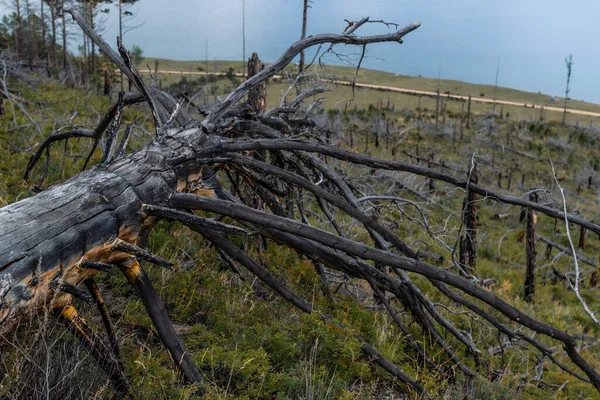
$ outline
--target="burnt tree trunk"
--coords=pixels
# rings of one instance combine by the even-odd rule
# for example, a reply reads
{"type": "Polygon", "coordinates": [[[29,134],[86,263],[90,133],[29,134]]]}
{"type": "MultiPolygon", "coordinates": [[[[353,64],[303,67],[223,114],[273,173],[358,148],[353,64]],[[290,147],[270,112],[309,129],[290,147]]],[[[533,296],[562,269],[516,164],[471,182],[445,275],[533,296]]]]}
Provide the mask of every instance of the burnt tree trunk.
{"type": "MultiPolygon", "coordinates": [[[[463,223],[465,227],[465,234],[461,237],[459,249],[460,263],[463,267],[468,267],[474,270],[476,268],[477,250],[477,223],[478,219],[477,214],[477,195],[471,190],[467,190],[467,194],[463,206],[463,223]]],[[[477,184],[478,180],[476,173],[473,172],[470,178],[471,182],[477,184]]]]}
{"type": "Polygon", "coordinates": [[[56,46],[57,42],[56,15],[56,5],[54,1],[48,3],[50,8],[51,14],[50,19],[51,17],[51,25],[52,35],[51,50],[53,63],[53,67],[56,68],[58,67],[57,62],[57,57],[56,46]]]}
{"type": "Polygon", "coordinates": [[[461,104],[460,126],[460,141],[462,144],[464,132],[464,101],[462,101],[461,104]]]}
{"type": "MultiPolygon", "coordinates": [[[[308,4],[309,0],[303,0],[303,12],[302,23],[301,36],[300,40],[305,39],[306,35],[307,23],[307,18],[308,4]]],[[[303,72],[305,61],[305,55],[304,51],[301,51],[298,66],[298,74],[301,74],[303,72]]]]}
{"type": "Polygon", "coordinates": [[[20,0],[15,0],[14,5],[16,13],[16,21],[17,25],[14,34],[15,42],[15,46],[16,56],[19,61],[21,58],[20,48],[22,47],[20,45],[22,29],[21,9],[20,0]]]}
{"type": "MultiPolygon", "coordinates": [[[[266,82],[262,82],[250,90],[248,94],[248,102],[252,110],[257,114],[262,114],[266,111],[267,101],[266,82]]],[[[248,62],[248,77],[249,79],[262,71],[264,67],[263,62],[259,59],[258,54],[254,52],[248,62]]]]}
{"type": "Polygon", "coordinates": [[[466,127],[467,129],[470,128],[471,112],[471,95],[469,95],[468,99],[467,114],[466,123],[466,127]]]}
{"type": "Polygon", "coordinates": [[[62,36],[63,48],[62,52],[63,64],[63,68],[66,70],[68,66],[68,62],[67,41],[67,36],[66,21],[65,14],[64,10],[61,9],[62,25],[62,36]]]}
{"type": "Polygon", "coordinates": [[[584,250],[585,246],[586,238],[586,234],[587,232],[585,228],[581,227],[580,230],[579,240],[578,247],[579,248],[583,250],[584,250]]]}
{"type": "MultiPolygon", "coordinates": [[[[59,280],[76,286],[85,280],[98,274],[97,270],[81,267],[82,261],[119,263],[131,262],[131,256],[115,247],[121,242],[136,244],[143,229],[149,228],[142,215],[142,204],[165,202],[172,191],[185,190],[190,181],[200,179],[203,183],[202,195],[215,196],[216,182],[210,172],[193,160],[180,162],[181,156],[192,152],[206,141],[207,137],[196,132],[185,131],[159,143],[155,142],[143,150],[118,161],[106,168],[101,166],[95,167],[62,184],[48,189],[35,196],[0,209],[0,225],[3,229],[0,238],[0,334],[4,334],[29,316],[33,309],[23,306],[31,302],[50,303],[57,307],[68,306],[73,300],[70,294],[56,289],[53,283],[59,280]]],[[[186,382],[197,382],[199,376],[178,338],[172,336],[172,332],[164,334],[158,329],[175,362],[181,366],[186,382]]],[[[143,294],[152,289],[144,279],[145,274],[139,268],[127,278],[134,282],[137,290],[143,294]]],[[[143,300],[150,316],[162,304],[159,300],[143,300]]]]}
{"type": "MultiPolygon", "coordinates": [[[[535,277],[537,266],[537,254],[536,245],[537,237],[536,233],[537,217],[535,211],[529,208],[525,210],[526,214],[526,275],[524,287],[524,297],[525,301],[532,303],[534,302],[535,288],[535,277]]],[[[529,195],[529,200],[532,201],[537,202],[537,194],[534,193],[529,195]]]]}
{"type": "Polygon", "coordinates": [[[439,121],[440,103],[440,95],[439,88],[436,93],[436,107],[435,124],[435,128],[436,132],[437,132],[439,125],[439,121]]]}
{"type": "Polygon", "coordinates": [[[417,137],[419,141],[420,139],[420,133],[422,121],[421,114],[421,95],[418,95],[418,103],[417,110],[418,114],[417,119],[417,137]]]}
{"type": "Polygon", "coordinates": [[[112,91],[112,79],[110,74],[110,70],[107,66],[104,70],[104,89],[103,94],[106,96],[110,96],[112,91]]]}

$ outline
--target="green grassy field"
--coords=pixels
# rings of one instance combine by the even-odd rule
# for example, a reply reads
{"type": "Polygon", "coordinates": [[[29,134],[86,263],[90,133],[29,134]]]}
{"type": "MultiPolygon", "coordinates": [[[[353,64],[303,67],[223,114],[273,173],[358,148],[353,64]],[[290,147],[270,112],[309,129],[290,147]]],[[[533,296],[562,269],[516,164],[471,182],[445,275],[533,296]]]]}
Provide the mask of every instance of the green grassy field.
{"type": "MultiPolygon", "coordinates": [[[[148,243],[151,250],[177,264],[179,272],[149,269],[149,274],[192,355],[207,380],[199,388],[182,385],[138,297],[120,276],[102,276],[99,281],[116,323],[126,369],[138,398],[279,399],[356,399],[389,398],[400,391],[395,383],[359,351],[359,344],[352,334],[359,333],[411,376],[416,377],[436,398],[535,399],[598,398],[592,387],[563,372],[546,359],[541,363],[542,379],[530,380],[540,362],[535,353],[510,343],[504,356],[489,356],[493,368],[506,372],[493,384],[483,380],[476,384],[476,392],[464,393],[464,379],[450,380],[422,367],[414,352],[407,351],[407,340],[364,285],[341,287],[332,305],[319,289],[321,279],[306,259],[272,241],[265,252],[249,251],[296,291],[348,327],[344,329],[321,322],[317,315],[304,315],[276,296],[267,300],[256,295],[251,282],[234,275],[208,244],[183,226],[160,223],[153,232],[148,243]]],[[[551,157],[566,191],[569,209],[591,220],[597,216],[600,175],[599,137],[596,129],[586,129],[589,119],[579,121],[581,126],[557,124],[561,113],[549,113],[542,122],[537,111],[519,107],[504,107],[505,119],[489,116],[492,105],[473,103],[471,127],[460,137],[460,102],[448,101],[446,117],[440,117],[438,130],[434,129],[435,98],[422,97],[419,124],[418,97],[372,90],[357,90],[353,103],[345,107],[352,94],[349,87],[341,86],[328,95],[324,108],[314,116],[333,130],[332,143],[359,153],[416,163],[415,155],[429,160],[421,163],[464,178],[473,158],[476,163],[481,185],[519,197],[534,187],[546,189],[540,201],[561,208],[561,201],[547,157],[551,157]],[[385,105],[378,111],[374,106],[379,100],[385,105]],[[384,128],[389,119],[389,134],[384,128]],[[385,108],[390,95],[390,109],[385,108]]],[[[584,314],[581,305],[562,279],[554,282],[553,268],[563,274],[573,269],[572,258],[553,252],[548,260],[540,243],[538,249],[538,283],[534,305],[522,301],[525,257],[524,226],[519,220],[520,209],[480,198],[477,274],[482,278],[495,278],[498,283],[488,290],[532,316],[587,337],[582,355],[600,370],[599,328],[584,314]],[[497,220],[496,215],[509,213],[509,217],[497,220]]],[[[41,133],[21,110],[7,106],[0,127],[0,202],[4,205],[34,194],[31,186],[39,184],[44,188],[78,173],[91,143],[82,139],[51,147],[48,177],[42,181],[45,159],[35,170],[31,183],[21,180],[30,153],[54,130],[71,125],[91,127],[109,106],[109,99],[85,90],[52,83],[30,88],[16,86],[15,93],[31,101],[25,108],[40,127],[41,133]]],[[[385,209],[379,217],[410,246],[444,255],[446,267],[456,243],[464,191],[437,182],[432,188],[426,178],[403,173],[377,172],[330,161],[332,166],[347,175],[350,182],[379,194],[391,190],[390,176],[402,184],[393,193],[417,203],[426,214],[432,230],[428,234],[419,223],[421,215],[409,206],[385,209]]],[[[78,346],[65,329],[51,331],[53,341],[43,341],[31,333],[44,319],[20,329],[13,345],[1,348],[0,397],[21,384],[38,385],[39,371],[27,363],[31,359],[41,362],[78,346]]],[[[410,275],[458,328],[470,333],[484,351],[497,347],[499,337],[493,329],[459,307],[443,308],[447,301],[420,276],[410,275]]],[[[93,362],[71,354],[72,372],[58,379],[60,385],[77,385],[93,376],[102,376],[93,362]]],[[[451,362],[413,323],[408,311],[399,313],[428,355],[443,366],[451,362]]],[[[568,246],[564,225],[538,214],[538,235],[568,246]]],[[[135,121],[149,132],[153,129],[146,105],[126,108],[123,124],[135,121]]],[[[599,293],[587,283],[596,268],[583,265],[583,296],[595,310],[599,293]]],[[[289,84],[269,82],[269,106],[276,105],[289,84]]],[[[595,260],[600,250],[600,241],[591,234],[582,252],[595,260]]],[[[82,312],[93,327],[100,329],[102,322],[92,306],[82,306],[82,312]]],[[[152,136],[137,128],[129,149],[142,147],[152,136]]],[[[569,362],[556,341],[537,337],[553,349],[560,361],[569,362]]],[[[447,338],[464,361],[474,368],[474,362],[457,341],[447,338]]],[[[213,84],[220,87],[208,100],[234,86],[234,82],[222,78],[213,84]]],[[[97,398],[106,397],[104,382],[92,387],[97,398]]],[[[350,232],[367,241],[367,232],[355,225],[350,232]]],[[[163,86],[180,81],[180,76],[164,76],[163,86]]],[[[159,68],[174,68],[180,64],[161,61],[159,68]]],[[[213,67],[223,70],[236,65],[224,62],[213,67]]],[[[580,232],[571,225],[571,233],[576,240],[580,232]]],[[[93,161],[99,162],[102,151],[96,150],[93,161]]]]}

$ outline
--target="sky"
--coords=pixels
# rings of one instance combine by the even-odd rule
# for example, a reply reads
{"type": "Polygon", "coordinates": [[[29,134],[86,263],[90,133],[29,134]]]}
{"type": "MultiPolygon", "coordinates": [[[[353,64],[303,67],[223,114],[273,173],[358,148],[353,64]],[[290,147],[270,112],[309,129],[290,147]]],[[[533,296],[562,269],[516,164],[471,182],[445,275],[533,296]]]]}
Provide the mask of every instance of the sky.
{"type": "MultiPolygon", "coordinates": [[[[402,26],[415,21],[422,21],[422,27],[405,37],[404,44],[375,44],[369,48],[364,66],[396,73],[459,80],[477,83],[494,84],[499,64],[499,85],[559,96],[564,96],[566,80],[565,58],[573,53],[573,70],[570,98],[600,103],[600,52],[596,43],[600,37],[600,1],[596,0],[384,0],[312,0],[308,15],[308,34],[342,32],[346,25],[344,19],[356,20],[369,15],[370,19],[397,23],[402,26]]],[[[139,45],[147,56],[185,60],[204,60],[208,42],[208,59],[241,60],[243,56],[242,37],[242,0],[140,0],[133,10],[135,17],[130,23],[143,25],[127,33],[124,39],[125,46],[139,45]]],[[[255,50],[264,61],[275,61],[301,34],[302,0],[245,0],[246,30],[246,58],[255,50]]],[[[103,36],[113,45],[118,32],[115,9],[113,5],[103,36]]],[[[390,32],[384,25],[369,24],[356,33],[364,35],[390,32]]],[[[341,46],[339,50],[352,55],[359,49],[341,46]]],[[[339,63],[338,59],[329,59],[333,63],[339,63]]]]}

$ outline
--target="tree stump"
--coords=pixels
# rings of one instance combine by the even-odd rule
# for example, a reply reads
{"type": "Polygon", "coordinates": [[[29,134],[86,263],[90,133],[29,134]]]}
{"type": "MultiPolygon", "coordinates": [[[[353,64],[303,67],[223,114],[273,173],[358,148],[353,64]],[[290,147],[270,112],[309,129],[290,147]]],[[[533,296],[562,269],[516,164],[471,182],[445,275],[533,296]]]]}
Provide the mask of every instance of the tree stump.
{"type": "MultiPolygon", "coordinates": [[[[266,111],[267,101],[266,83],[263,81],[255,87],[249,91],[248,96],[248,102],[252,110],[257,114],[262,114],[266,111]]],[[[248,79],[260,72],[264,68],[264,64],[259,58],[256,52],[254,52],[248,62],[248,79]]]]}

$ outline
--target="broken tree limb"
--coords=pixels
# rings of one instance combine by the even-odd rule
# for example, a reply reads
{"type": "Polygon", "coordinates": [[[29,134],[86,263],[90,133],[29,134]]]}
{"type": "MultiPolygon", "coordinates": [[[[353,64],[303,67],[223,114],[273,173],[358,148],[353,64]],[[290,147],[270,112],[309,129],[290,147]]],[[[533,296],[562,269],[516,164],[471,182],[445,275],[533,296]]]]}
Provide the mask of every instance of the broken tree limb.
{"type": "Polygon", "coordinates": [[[233,90],[221,104],[211,111],[204,122],[207,127],[216,122],[223,114],[228,109],[240,100],[253,88],[274,75],[286,66],[301,52],[306,49],[316,45],[328,43],[334,44],[363,45],[374,43],[391,42],[400,42],[403,37],[409,33],[415,30],[421,25],[420,22],[410,24],[394,33],[385,35],[378,35],[362,37],[348,34],[341,35],[331,34],[314,35],[300,40],[292,45],[280,58],[233,90]]]}
{"type": "MultiPolygon", "coordinates": [[[[433,169],[399,161],[392,161],[382,160],[330,146],[318,143],[310,143],[297,140],[283,139],[266,140],[261,138],[253,141],[220,143],[213,148],[206,148],[207,153],[218,151],[273,150],[299,150],[327,155],[340,160],[347,161],[373,168],[407,172],[445,182],[464,189],[468,188],[487,199],[502,203],[531,208],[551,217],[559,219],[566,219],[563,211],[554,208],[517,197],[498,193],[479,185],[471,183],[448,174],[442,173],[433,169]]],[[[568,221],[600,234],[600,226],[575,214],[566,214],[568,221]]],[[[248,121],[243,123],[248,125],[248,121]]]]}
{"type": "Polygon", "coordinates": [[[112,352],[107,350],[100,340],[86,323],[84,319],[80,317],[73,305],[67,305],[58,315],[59,319],[80,341],[90,352],[98,362],[106,374],[115,385],[115,390],[120,392],[124,398],[129,395],[129,382],[121,366],[112,356],[112,352]]]}
{"type": "MultiPolygon", "coordinates": [[[[397,269],[395,271],[405,283],[407,290],[396,293],[397,297],[409,308],[427,335],[431,335],[451,358],[455,361],[462,371],[469,375],[474,373],[454,356],[454,350],[447,346],[444,340],[437,330],[427,312],[445,328],[467,346],[469,352],[477,358],[478,350],[446,320],[437,312],[430,302],[411,281],[404,271],[397,269]]],[[[317,169],[324,175],[333,181],[347,201],[360,211],[359,202],[343,178],[311,153],[299,153],[298,155],[309,167],[317,169]]],[[[390,240],[398,250],[412,258],[416,258],[415,253],[393,234],[379,224],[366,224],[367,229],[380,248],[386,249],[390,247],[384,239],[390,240]]],[[[280,134],[272,129],[264,132],[258,124],[258,130],[252,129],[253,123],[249,123],[251,127],[248,131],[260,133],[265,136],[275,138],[280,137],[280,134]]],[[[238,120],[237,127],[241,125],[238,120]]],[[[309,190],[314,191],[308,185],[309,190]]],[[[345,210],[348,208],[340,207],[345,210]]]]}
{"type": "Polygon", "coordinates": [[[119,241],[112,247],[112,251],[118,251],[130,254],[141,260],[143,260],[162,267],[171,270],[173,269],[173,264],[169,261],[152,253],[149,251],[121,240],[117,240],[119,241]]]}
{"type": "Polygon", "coordinates": [[[168,316],[167,311],[163,303],[143,268],[136,259],[121,262],[119,266],[130,284],[136,289],[159,335],[162,342],[168,350],[175,364],[183,376],[185,382],[189,384],[202,382],[202,377],[200,371],[191,358],[177,334],[168,316]]]}
{"type": "MultiPolygon", "coordinates": [[[[542,242],[551,247],[555,248],[566,255],[573,255],[570,249],[555,242],[543,237],[538,237],[537,239],[542,242]]],[[[593,267],[598,267],[598,262],[580,253],[576,253],[577,259],[582,262],[593,267]]]]}
{"type": "Polygon", "coordinates": [[[93,278],[87,278],[84,282],[95,302],[106,330],[112,350],[118,362],[120,362],[120,352],[115,330],[114,326],[104,299],[100,292],[100,290],[93,278]]]}
{"type": "MultiPolygon", "coordinates": [[[[532,303],[534,302],[535,288],[535,278],[537,267],[537,250],[536,245],[537,237],[536,232],[537,220],[537,216],[533,210],[529,209],[525,209],[526,214],[526,276],[524,286],[524,297],[525,301],[532,303]]],[[[531,193],[528,200],[536,202],[537,198],[537,193],[531,193]]]]}
{"type": "MultiPolygon", "coordinates": [[[[241,251],[218,233],[205,228],[194,228],[197,232],[204,236],[216,246],[226,252],[235,260],[248,269],[286,300],[294,305],[301,310],[307,313],[318,312],[309,302],[302,298],[286,287],[269,272],[241,251]]],[[[355,335],[362,344],[361,350],[373,358],[375,362],[392,375],[427,399],[427,394],[422,385],[408,375],[382,355],[362,337],[355,335]]],[[[343,327],[343,325],[336,321],[332,321],[330,316],[323,314],[320,317],[325,321],[330,321],[343,327]]]]}
{"type": "Polygon", "coordinates": [[[98,271],[105,272],[111,274],[116,274],[113,270],[113,265],[111,264],[96,262],[89,261],[84,259],[80,265],[81,268],[86,268],[93,269],[98,271]]]}
{"type": "MultiPolygon", "coordinates": [[[[28,180],[32,170],[44,153],[54,142],[74,138],[85,137],[83,138],[99,139],[109,126],[111,122],[114,118],[119,108],[119,104],[117,101],[109,110],[94,129],[74,129],[61,132],[56,132],[44,140],[44,141],[38,148],[35,154],[31,158],[24,174],[24,179],[28,180]]],[[[129,92],[124,94],[123,101],[123,105],[131,105],[143,101],[143,96],[138,93],[133,93],[129,92]]]]}
{"type": "Polygon", "coordinates": [[[144,213],[148,215],[160,217],[168,220],[181,222],[189,226],[195,226],[212,230],[228,234],[246,236],[250,235],[250,232],[241,228],[231,225],[226,224],[206,218],[200,217],[190,213],[158,206],[144,205],[143,208],[144,213]]]}
{"type": "MultiPolygon", "coordinates": [[[[323,244],[331,248],[342,250],[348,254],[367,259],[404,270],[417,273],[431,279],[438,280],[455,287],[472,296],[490,305],[510,319],[540,333],[562,342],[568,355],[575,364],[584,371],[596,388],[600,391],[600,374],[586,361],[579,354],[576,350],[576,339],[567,333],[549,324],[538,321],[505,302],[493,294],[452,273],[416,260],[396,255],[333,235],[317,228],[310,227],[292,220],[267,214],[239,204],[233,204],[214,198],[209,198],[186,194],[172,194],[169,203],[176,207],[196,208],[229,216],[237,219],[268,226],[272,228],[304,237],[323,244]]],[[[370,269],[370,273],[379,275],[375,269],[370,269]]]]}
{"type": "MultiPolygon", "coordinates": [[[[152,106],[154,107],[158,117],[158,123],[168,120],[171,113],[177,103],[169,94],[161,91],[154,87],[146,87],[141,79],[137,79],[132,69],[128,67],[127,63],[120,57],[118,53],[114,50],[100,37],[77,11],[72,9],[65,9],[64,12],[69,13],[84,32],[108,59],[109,59],[127,76],[129,80],[135,84],[140,93],[146,92],[155,102],[152,106]]],[[[177,117],[177,121],[182,125],[189,121],[189,115],[181,111],[177,117]]],[[[147,99],[149,97],[143,96],[147,99]]]]}

